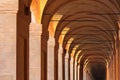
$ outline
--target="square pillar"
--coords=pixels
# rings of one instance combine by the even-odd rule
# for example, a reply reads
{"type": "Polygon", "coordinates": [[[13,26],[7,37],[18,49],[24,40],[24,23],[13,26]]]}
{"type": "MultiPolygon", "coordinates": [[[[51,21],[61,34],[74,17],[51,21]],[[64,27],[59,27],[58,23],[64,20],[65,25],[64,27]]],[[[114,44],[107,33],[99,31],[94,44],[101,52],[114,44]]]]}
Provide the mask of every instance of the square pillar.
{"type": "Polygon", "coordinates": [[[111,58],[110,66],[110,70],[109,68],[110,72],[110,80],[113,80],[113,73],[114,75],[113,70],[113,60],[111,58]]]}
{"type": "Polygon", "coordinates": [[[113,80],[116,80],[116,66],[115,55],[113,57],[113,65],[112,63],[113,67],[113,80]]]}
{"type": "MultiPolygon", "coordinates": [[[[118,80],[120,80],[120,68],[119,70],[120,66],[120,30],[119,31],[119,35],[118,33],[119,38],[118,43],[118,80]]],[[[120,25],[119,24],[119,29],[120,29],[120,25]]]]}
{"type": "MultiPolygon", "coordinates": [[[[118,68],[119,73],[118,71],[118,76],[119,80],[120,80],[120,40],[119,38],[119,42],[118,53],[118,64],[119,70],[118,68]]],[[[119,33],[119,35],[120,35],[120,34],[119,33]]]]}
{"type": "Polygon", "coordinates": [[[16,53],[17,55],[16,48],[17,50],[16,46],[17,44],[16,45],[17,30],[16,32],[17,26],[16,27],[17,23],[17,19],[16,21],[17,15],[18,4],[17,0],[0,0],[0,80],[16,80],[16,53]]]}
{"type": "Polygon", "coordinates": [[[17,55],[16,49],[17,45],[16,47],[17,43],[16,45],[16,40],[17,34],[16,36],[17,25],[16,27],[17,23],[17,19],[16,21],[17,17],[18,5],[18,1],[16,0],[0,0],[0,80],[16,80],[16,53],[17,55]]]}
{"type": "Polygon", "coordinates": [[[76,79],[73,80],[77,80],[77,75],[78,77],[77,72],[77,61],[75,59],[75,63],[74,66],[75,64],[74,70],[75,68],[74,72],[75,76],[74,78],[76,79]]]}
{"type": "Polygon", "coordinates": [[[86,70],[84,68],[83,73],[83,80],[86,80],[87,79],[86,70]]]}
{"type": "Polygon", "coordinates": [[[63,64],[62,61],[63,63],[62,58],[63,51],[62,44],[59,45],[58,56],[58,80],[63,80],[63,64]]]}
{"type": "Polygon", "coordinates": [[[65,80],[69,80],[69,53],[66,53],[65,56],[65,80]]]}
{"type": "Polygon", "coordinates": [[[33,23],[31,23],[30,26],[30,33],[29,46],[30,46],[29,49],[29,54],[30,52],[29,57],[29,80],[41,80],[41,40],[42,26],[41,24],[33,23]]]}
{"type": "Polygon", "coordinates": [[[106,69],[107,73],[106,71],[106,80],[110,80],[110,77],[109,74],[110,76],[109,71],[110,73],[109,69],[109,67],[110,69],[109,64],[107,64],[106,69]]]}
{"type": "Polygon", "coordinates": [[[47,45],[47,80],[55,80],[55,69],[54,71],[55,67],[54,68],[55,65],[54,51],[55,41],[54,37],[49,36],[49,39],[47,45]]]}
{"type": "Polygon", "coordinates": [[[77,71],[78,69],[78,74],[76,75],[78,75],[77,79],[78,77],[78,80],[80,80],[80,65],[78,65],[77,69],[78,67],[77,71]]]}
{"type": "Polygon", "coordinates": [[[73,80],[74,76],[73,70],[74,66],[73,67],[74,63],[74,59],[72,58],[71,57],[70,64],[70,80],[73,80]]]}

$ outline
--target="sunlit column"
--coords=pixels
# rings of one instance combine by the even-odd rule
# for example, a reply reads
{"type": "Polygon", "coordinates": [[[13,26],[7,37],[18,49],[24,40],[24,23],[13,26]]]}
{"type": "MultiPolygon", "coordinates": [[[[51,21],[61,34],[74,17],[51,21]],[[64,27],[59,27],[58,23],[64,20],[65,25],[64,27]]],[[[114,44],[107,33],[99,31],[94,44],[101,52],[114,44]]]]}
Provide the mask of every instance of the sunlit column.
{"type": "Polygon", "coordinates": [[[118,44],[119,42],[118,51],[118,80],[120,80],[120,39],[119,41],[118,44]]]}
{"type": "Polygon", "coordinates": [[[59,45],[58,56],[58,80],[63,80],[63,69],[62,71],[63,68],[62,63],[62,59],[63,49],[61,44],[59,45]]]}
{"type": "Polygon", "coordinates": [[[119,56],[118,58],[119,55],[118,54],[120,53],[116,52],[116,62],[115,60],[116,64],[116,80],[119,80],[119,56]]]}
{"type": "Polygon", "coordinates": [[[16,80],[16,61],[17,63],[16,59],[17,61],[16,55],[17,57],[16,53],[17,54],[16,50],[17,48],[17,41],[16,43],[17,39],[16,40],[17,34],[16,36],[17,32],[17,21],[18,5],[18,0],[0,0],[0,80],[16,80]]]}
{"type": "Polygon", "coordinates": [[[78,65],[78,80],[80,80],[80,65],[78,65]]]}
{"type": "Polygon", "coordinates": [[[113,69],[113,60],[111,60],[110,67],[110,80],[113,80],[113,76],[114,72],[113,69]]]}
{"type": "MultiPolygon", "coordinates": [[[[119,34],[118,47],[118,63],[119,69],[118,72],[119,70],[118,74],[119,80],[120,80],[120,31],[119,29],[119,34]]],[[[120,27],[120,26],[119,25],[119,27],[120,27]]]]}
{"type": "Polygon", "coordinates": [[[48,42],[47,45],[47,80],[54,80],[55,79],[54,76],[55,75],[54,70],[55,66],[54,68],[54,62],[55,64],[54,59],[54,51],[55,41],[54,37],[49,36],[48,42]]]}
{"type": "MultiPolygon", "coordinates": [[[[119,65],[118,63],[119,69],[119,73],[118,71],[119,75],[118,73],[119,80],[120,80],[120,39],[119,37],[119,42],[118,53],[119,51],[118,57],[118,61],[119,65]]],[[[120,32],[119,30],[119,34],[120,36],[120,32]]]]}
{"type": "Polygon", "coordinates": [[[75,59],[71,58],[70,63],[70,80],[73,80],[73,70],[74,60],[75,59]]]}
{"type": "MultiPolygon", "coordinates": [[[[118,32],[118,36],[119,38],[117,43],[118,47],[117,46],[118,50],[118,80],[120,80],[120,29],[118,32]]],[[[119,29],[120,27],[120,19],[119,21],[119,29]]]]}
{"type": "MultiPolygon", "coordinates": [[[[116,48],[115,49],[116,50],[115,52],[117,53],[115,54],[115,64],[116,64],[116,80],[119,80],[119,52],[118,52],[118,44],[116,44],[116,48]]],[[[118,40],[117,40],[118,41],[118,40]]],[[[117,43],[118,43],[118,42],[117,43]]]]}
{"type": "Polygon", "coordinates": [[[30,52],[29,57],[29,72],[30,72],[29,76],[29,80],[41,80],[41,40],[42,26],[41,24],[33,23],[31,23],[30,26],[30,33],[29,37],[30,35],[29,43],[30,47],[29,48],[29,54],[30,52]]]}
{"type": "Polygon", "coordinates": [[[110,80],[109,77],[110,77],[109,74],[110,76],[109,71],[109,65],[107,63],[106,69],[107,73],[106,71],[106,80],[110,80]]]}
{"type": "Polygon", "coordinates": [[[116,67],[115,62],[116,64],[115,60],[115,56],[113,56],[113,64],[112,62],[113,68],[113,80],[116,80],[116,67]]]}
{"type": "Polygon", "coordinates": [[[86,80],[86,72],[87,71],[83,70],[83,80],[86,80]]]}
{"type": "Polygon", "coordinates": [[[65,80],[69,80],[69,54],[68,51],[65,55],[65,80]]]}
{"type": "Polygon", "coordinates": [[[75,61],[75,65],[74,70],[75,68],[74,72],[75,76],[74,78],[76,79],[73,80],[77,80],[77,61],[75,61]]]}

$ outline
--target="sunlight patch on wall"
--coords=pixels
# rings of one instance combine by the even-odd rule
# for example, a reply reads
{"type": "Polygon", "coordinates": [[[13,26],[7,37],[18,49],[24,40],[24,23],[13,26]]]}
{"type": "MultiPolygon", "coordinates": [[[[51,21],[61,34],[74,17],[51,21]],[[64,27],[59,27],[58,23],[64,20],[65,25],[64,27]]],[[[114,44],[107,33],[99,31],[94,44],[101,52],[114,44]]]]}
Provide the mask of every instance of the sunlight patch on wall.
{"type": "Polygon", "coordinates": [[[84,68],[85,70],[89,62],[87,58],[84,63],[84,68]]]}
{"type": "Polygon", "coordinates": [[[60,37],[59,38],[59,42],[58,40],[59,44],[63,44],[63,41],[66,34],[70,29],[70,28],[65,27],[62,31],[60,37]]]}
{"type": "Polygon", "coordinates": [[[43,10],[44,10],[44,8],[48,0],[32,0],[31,6],[30,7],[32,13],[32,16],[34,15],[34,17],[32,17],[32,20],[33,22],[41,23],[41,18],[42,18],[43,10]],[[35,18],[33,19],[33,18],[35,18]]]}
{"type": "Polygon", "coordinates": [[[49,24],[48,31],[49,31],[49,35],[53,37],[55,34],[56,29],[60,19],[61,19],[63,15],[57,15],[57,14],[53,16],[49,24]]]}
{"type": "Polygon", "coordinates": [[[80,53],[81,53],[81,50],[79,50],[76,54],[75,60],[77,61],[78,58],[80,53]]]}
{"type": "Polygon", "coordinates": [[[105,59],[106,64],[109,65],[109,63],[107,59],[105,59]]]}
{"type": "Polygon", "coordinates": [[[70,38],[67,43],[65,48],[67,51],[68,52],[70,46],[74,39],[75,38],[70,38]]]}
{"type": "Polygon", "coordinates": [[[79,46],[80,45],[75,45],[73,49],[72,50],[71,57],[74,57],[76,51],[79,46]]]}
{"type": "Polygon", "coordinates": [[[83,56],[81,55],[78,60],[78,63],[80,63],[81,59],[83,56]]]}

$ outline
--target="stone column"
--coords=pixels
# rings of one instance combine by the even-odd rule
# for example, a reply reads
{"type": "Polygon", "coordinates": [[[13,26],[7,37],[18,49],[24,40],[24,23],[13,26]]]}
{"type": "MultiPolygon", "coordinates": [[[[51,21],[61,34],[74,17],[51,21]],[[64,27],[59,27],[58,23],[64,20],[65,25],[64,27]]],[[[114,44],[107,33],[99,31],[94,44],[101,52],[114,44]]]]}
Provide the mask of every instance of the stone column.
{"type": "MultiPolygon", "coordinates": [[[[120,40],[119,40],[119,47],[118,48],[119,50],[118,51],[119,54],[118,55],[119,57],[118,57],[118,66],[120,67],[120,40]]],[[[120,75],[120,68],[119,68],[119,70],[118,70],[119,72],[118,72],[118,75],[120,75]]],[[[118,79],[120,80],[120,76],[118,76],[118,79]]],[[[120,30],[119,33],[120,33],[120,30]]],[[[120,38],[119,39],[120,39],[120,38]]]]}
{"type": "Polygon", "coordinates": [[[86,80],[89,80],[89,75],[87,71],[86,74],[86,80]]]}
{"type": "Polygon", "coordinates": [[[40,24],[34,23],[30,23],[30,33],[29,37],[30,35],[29,44],[30,47],[29,48],[29,54],[30,52],[29,57],[29,80],[41,80],[41,39],[42,29],[42,25],[40,24]]]}
{"type": "Polygon", "coordinates": [[[75,76],[74,78],[76,79],[73,80],[77,80],[77,61],[75,61],[75,65],[74,70],[75,68],[74,72],[75,76]]]}
{"type": "Polygon", "coordinates": [[[16,80],[16,46],[17,48],[16,40],[17,34],[16,36],[17,30],[16,32],[17,28],[17,19],[16,21],[17,17],[18,4],[18,0],[0,0],[0,80],[16,80]]]}
{"type": "Polygon", "coordinates": [[[62,61],[62,57],[63,51],[62,44],[59,45],[58,56],[58,80],[63,80],[63,69],[62,71],[63,67],[62,63],[63,65],[62,61]]]}
{"type": "Polygon", "coordinates": [[[72,58],[71,57],[70,64],[70,80],[73,80],[74,76],[73,78],[74,75],[73,74],[73,69],[74,65],[73,67],[74,63],[74,59],[72,58]]]}
{"type": "Polygon", "coordinates": [[[77,68],[79,69],[77,69],[78,71],[78,80],[80,80],[80,66],[79,64],[77,68]]]}
{"type": "Polygon", "coordinates": [[[54,68],[55,68],[54,65],[55,61],[54,60],[54,51],[55,41],[54,37],[49,36],[48,42],[47,45],[47,80],[55,80],[55,76],[54,78],[55,73],[54,68]]]}
{"type": "Polygon", "coordinates": [[[119,60],[118,62],[119,58],[118,55],[119,57],[118,53],[119,54],[117,51],[115,57],[116,55],[115,59],[116,57],[115,63],[116,61],[116,80],[119,80],[119,65],[118,67],[119,64],[119,60]]]}
{"type": "Polygon", "coordinates": [[[87,71],[83,70],[83,80],[86,80],[86,72],[87,71]]]}
{"type": "Polygon", "coordinates": [[[107,63],[106,69],[107,73],[106,71],[106,80],[110,80],[109,77],[110,77],[109,74],[109,67],[107,63]]]}
{"type": "Polygon", "coordinates": [[[115,59],[115,54],[113,57],[113,63],[112,61],[113,69],[113,80],[116,80],[116,66],[115,62],[116,64],[115,59]]]}
{"type": "Polygon", "coordinates": [[[113,73],[114,75],[113,70],[113,60],[111,60],[110,65],[110,70],[109,68],[110,72],[110,80],[113,80],[113,73]]]}
{"type": "MultiPolygon", "coordinates": [[[[117,50],[118,48],[117,52],[118,50],[118,56],[117,54],[118,58],[118,80],[120,80],[120,68],[119,70],[120,66],[120,31],[119,29],[118,35],[118,39],[117,46],[118,44],[117,50]]],[[[119,28],[120,30],[120,18],[118,22],[119,28]]],[[[120,17],[120,16],[119,15],[119,17],[120,17]]]]}
{"type": "Polygon", "coordinates": [[[69,80],[69,62],[68,64],[69,60],[69,53],[66,53],[65,56],[65,80],[69,80]]]}
{"type": "Polygon", "coordinates": [[[120,80],[120,68],[119,70],[120,66],[120,15],[119,17],[118,25],[119,27],[118,37],[117,46],[117,50],[118,48],[117,53],[118,51],[117,58],[118,63],[117,61],[118,68],[117,72],[118,70],[118,74],[117,77],[118,75],[118,80],[120,80]]]}
{"type": "Polygon", "coordinates": [[[118,34],[116,38],[115,49],[116,55],[115,53],[116,62],[115,60],[116,64],[116,80],[119,80],[119,31],[118,34]]]}

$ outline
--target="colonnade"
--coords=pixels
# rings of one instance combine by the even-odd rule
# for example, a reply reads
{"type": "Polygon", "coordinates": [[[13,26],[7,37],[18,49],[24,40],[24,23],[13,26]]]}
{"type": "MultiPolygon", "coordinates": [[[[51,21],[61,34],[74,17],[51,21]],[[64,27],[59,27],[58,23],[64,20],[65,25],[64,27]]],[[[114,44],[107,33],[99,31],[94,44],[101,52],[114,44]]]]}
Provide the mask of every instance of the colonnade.
{"type": "MultiPolygon", "coordinates": [[[[54,69],[55,67],[55,63],[54,59],[55,57],[54,52],[55,42],[55,38],[51,37],[49,37],[47,44],[47,80],[55,80],[55,74],[58,74],[58,78],[56,79],[61,80],[81,80],[83,76],[83,80],[92,80],[93,78],[91,73],[89,73],[89,72],[86,68],[82,68],[82,72],[79,70],[81,70],[81,66],[80,63],[79,63],[72,57],[70,57],[69,52],[65,51],[67,52],[65,54],[63,58],[64,51],[62,50],[64,50],[61,44],[59,44],[58,53],[58,73],[55,73],[54,69]],[[63,69],[64,67],[64,71],[63,69]]],[[[34,30],[35,30],[35,36],[33,33],[34,31],[33,32],[30,30],[31,32],[30,37],[31,35],[30,42],[31,46],[30,51],[31,54],[30,61],[31,59],[30,63],[31,64],[33,64],[33,66],[36,66],[34,67],[33,68],[32,65],[31,65],[30,66],[31,66],[30,70],[30,75],[31,75],[29,79],[32,80],[36,77],[36,80],[40,80],[41,78],[40,73],[41,75],[41,68],[40,63],[39,65],[41,59],[40,56],[40,48],[41,46],[38,47],[37,45],[36,47],[34,46],[38,44],[39,43],[40,45],[40,42],[39,42],[41,38],[40,37],[41,33],[39,30],[37,34],[37,31],[36,30],[40,29],[41,25],[34,24],[34,28],[38,26],[38,27],[37,29],[31,29],[34,30]],[[35,55],[34,53],[34,57],[32,54],[34,52],[37,54],[35,55]],[[34,51],[32,53],[32,50],[36,50],[34,51]],[[34,39],[34,38],[38,38],[38,39],[34,39]],[[36,36],[38,35],[38,37],[36,36]],[[33,38],[33,42],[32,40],[33,38]],[[34,47],[35,49],[33,49],[34,47]],[[38,64],[38,68],[37,66],[38,64]],[[33,73],[32,71],[33,69],[33,73]]],[[[118,65],[116,61],[119,59],[116,59],[115,55],[113,55],[113,56],[109,62],[107,63],[106,68],[106,80],[116,80],[120,78],[116,75],[119,75],[119,69],[117,67],[118,65]]]]}
{"type": "MultiPolygon", "coordinates": [[[[68,45],[62,37],[63,41],[63,44],[59,42],[57,38],[55,37],[58,33],[54,31],[54,36],[53,35],[51,36],[52,33],[48,30],[49,27],[45,28],[43,27],[50,25],[44,24],[47,23],[43,21],[39,22],[41,20],[36,21],[32,20],[31,17],[30,5],[22,4],[24,2],[20,2],[20,3],[16,0],[11,0],[9,4],[8,5],[9,0],[4,0],[6,1],[0,1],[0,49],[1,53],[0,54],[0,80],[94,80],[94,78],[91,67],[92,62],[94,62],[98,60],[99,63],[99,59],[94,59],[94,61],[92,61],[92,59],[89,60],[88,56],[86,56],[84,52],[88,50],[82,49],[78,44],[78,47],[74,47],[77,45],[75,45],[71,47],[74,43],[72,41],[70,47],[66,49],[65,46],[68,45]],[[77,55],[77,49],[79,49],[80,47],[81,52],[77,55]],[[71,56],[73,50],[74,54],[71,56]],[[88,61],[86,64],[86,59],[88,59],[88,61]]],[[[118,27],[118,31],[117,35],[112,35],[115,39],[114,44],[111,43],[108,47],[111,47],[113,51],[111,52],[106,52],[107,56],[104,56],[101,54],[104,58],[103,62],[101,61],[102,65],[106,66],[105,67],[105,80],[119,80],[120,78],[120,68],[119,70],[120,64],[120,54],[119,56],[120,45],[119,38],[120,32],[118,27]]],[[[47,19],[49,20],[48,16],[44,16],[46,20],[47,19]]],[[[108,35],[113,34],[111,33],[107,33],[108,35]]],[[[64,31],[68,31],[67,30],[63,30],[63,32],[65,33],[64,31]]],[[[59,31],[57,29],[56,27],[56,31],[59,31]]],[[[93,59],[93,56],[91,52],[92,57],[93,59]]],[[[92,29],[94,28],[90,28],[90,30],[92,29]]],[[[80,28],[80,32],[82,32],[81,30],[80,28]]],[[[76,38],[76,36],[73,37],[76,38]]],[[[72,34],[72,29],[71,32],[72,34]]]]}

